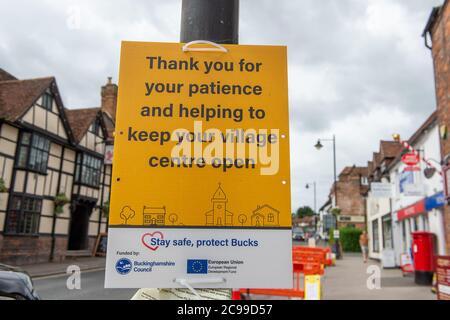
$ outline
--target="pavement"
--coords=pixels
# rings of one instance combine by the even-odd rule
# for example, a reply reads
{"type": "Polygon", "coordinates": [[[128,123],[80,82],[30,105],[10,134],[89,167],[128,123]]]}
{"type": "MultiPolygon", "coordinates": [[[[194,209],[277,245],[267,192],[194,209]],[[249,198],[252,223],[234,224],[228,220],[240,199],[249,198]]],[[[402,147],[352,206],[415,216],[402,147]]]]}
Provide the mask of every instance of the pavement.
{"type": "Polygon", "coordinates": [[[101,270],[105,268],[106,259],[103,257],[80,257],[76,258],[73,258],[66,260],[63,262],[54,262],[42,263],[30,265],[23,265],[19,267],[26,271],[30,274],[32,278],[36,278],[55,275],[66,274],[67,268],[71,265],[75,265],[79,266],[81,271],[96,270],[101,270]]]}
{"type": "Polygon", "coordinates": [[[432,293],[430,286],[421,286],[414,284],[414,276],[407,276],[403,277],[400,269],[383,269],[377,261],[369,259],[368,263],[364,263],[360,254],[355,254],[345,253],[343,259],[336,261],[336,266],[326,268],[325,273],[322,279],[323,295],[323,300],[426,300],[437,300],[436,295],[432,293]],[[378,290],[372,285],[373,289],[369,289],[367,284],[368,280],[372,284],[370,280],[379,269],[381,277],[379,282],[380,286],[378,290]]]}

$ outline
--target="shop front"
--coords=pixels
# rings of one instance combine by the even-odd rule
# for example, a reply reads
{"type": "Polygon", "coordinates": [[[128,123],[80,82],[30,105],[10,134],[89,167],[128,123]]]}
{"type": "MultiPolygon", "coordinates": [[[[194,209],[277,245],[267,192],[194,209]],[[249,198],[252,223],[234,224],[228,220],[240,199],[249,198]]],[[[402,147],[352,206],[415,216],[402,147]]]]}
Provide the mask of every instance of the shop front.
{"type": "Polygon", "coordinates": [[[397,229],[401,235],[401,244],[397,249],[396,255],[399,256],[405,254],[412,256],[413,244],[413,232],[429,232],[435,235],[436,243],[434,254],[445,254],[445,242],[444,225],[442,209],[445,202],[443,191],[438,193],[420,200],[411,205],[397,211],[396,217],[397,229]]]}

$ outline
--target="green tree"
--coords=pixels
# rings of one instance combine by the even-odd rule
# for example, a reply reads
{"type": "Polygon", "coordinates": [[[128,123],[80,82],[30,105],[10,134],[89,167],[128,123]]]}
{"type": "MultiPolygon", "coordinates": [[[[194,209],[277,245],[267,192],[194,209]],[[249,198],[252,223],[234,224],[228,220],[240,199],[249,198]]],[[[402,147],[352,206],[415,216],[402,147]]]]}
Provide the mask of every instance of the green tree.
{"type": "Polygon", "coordinates": [[[314,215],[314,211],[308,206],[305,206],[298,208],[296,212],[297,217],[302,218],[306,216],[312,216],[314,215]]]}

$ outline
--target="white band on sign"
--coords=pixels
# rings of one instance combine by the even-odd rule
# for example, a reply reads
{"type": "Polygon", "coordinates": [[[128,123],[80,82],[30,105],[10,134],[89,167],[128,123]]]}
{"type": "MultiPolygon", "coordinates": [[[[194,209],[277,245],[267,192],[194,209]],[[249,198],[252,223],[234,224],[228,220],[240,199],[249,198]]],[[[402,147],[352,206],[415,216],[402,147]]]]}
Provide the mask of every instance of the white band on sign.
{"type": "Polygon", "coordinates": [[[224,47],[219,44],[215,43],[211,41],[203,40],[195,40],[185,44],[182,48],[183,53],[184,52],[192,51],[203,52],[228,52],[228,50],[224,47]],[[210,47],[195,47],[191,48],[190,46],[195,44],[207,44],[213,46],[212,48],[210,47]]]}
{"type": "Polygon", "coordinates": [[[201,278],[193,279],[178,278],[174,279],[174,282],[178,283],[183,286],[190,290],[197,298],[201,299],[201,297],[197,292],[191,285],[192,284],[208,284],[223,283],[227,282],[225,278],[201,278]]]}

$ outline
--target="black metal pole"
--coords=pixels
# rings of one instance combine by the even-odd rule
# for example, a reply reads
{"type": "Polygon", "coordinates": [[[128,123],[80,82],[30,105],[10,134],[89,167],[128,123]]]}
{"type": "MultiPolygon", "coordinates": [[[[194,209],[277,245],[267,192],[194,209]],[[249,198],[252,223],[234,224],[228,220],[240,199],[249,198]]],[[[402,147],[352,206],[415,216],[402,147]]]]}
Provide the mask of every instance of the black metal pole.
{"type": "Polygon", "coordinates": [[[181,26],[180,41],[184,43],[196,40],[206,40],[223,44],[238,44],[239,12],[239,0],[182,0],[181,26]]]}
{"type": "Polygon", "coordinates": [[[336,142],[335,135],[333,135],[333,155],[334,173],[334,182],[335,186],[334,190],[335,196],[335,204],[336,208],[338,206],[337,191],[337,176],[336,159],[336,142]]]}
{"type": "Polygon", "coordinates": [[[313,184],[314,186],[314,211],[316,215],[317,213],[317,203],[316,198],[317,200],[316,191],[316,183],[315,180],[313,184]]]}

